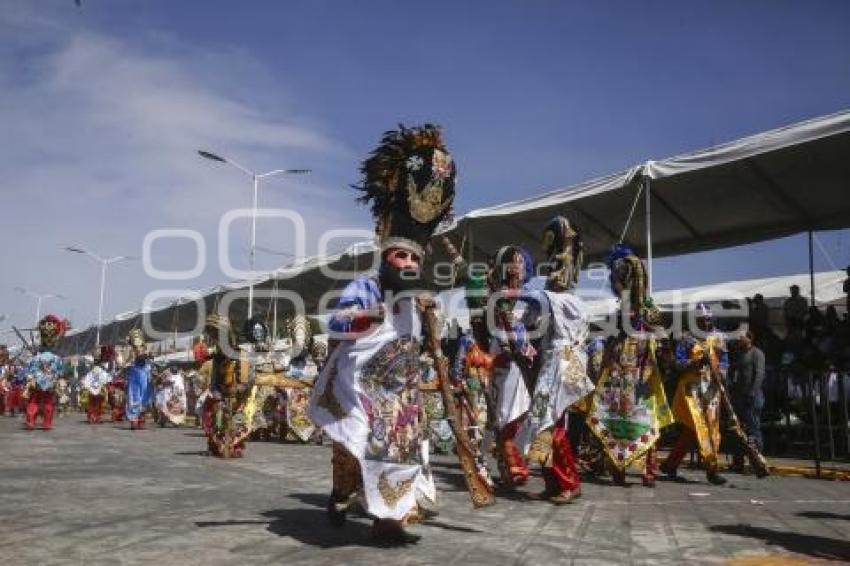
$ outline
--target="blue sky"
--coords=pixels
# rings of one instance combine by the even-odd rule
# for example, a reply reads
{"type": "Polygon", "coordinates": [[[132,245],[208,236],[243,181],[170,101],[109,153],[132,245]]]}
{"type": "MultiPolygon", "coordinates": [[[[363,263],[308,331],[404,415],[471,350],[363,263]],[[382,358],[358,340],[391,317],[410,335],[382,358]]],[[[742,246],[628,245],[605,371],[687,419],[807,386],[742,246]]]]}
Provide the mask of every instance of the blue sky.
{"type": "MultiPolygon", "coordinates": [[[[28,324],[35,305],[12,290],[14,286],[66,294],[69,300],[44,305],[89,325],[97,315],[98,266],[60,250],[62,244],[81,244],[104,254],[141,254],[141,241],[151,228],[194,228],[214,242],[217,221],[228,209],[250,205],[249,185],[237,172],[196,158],[196,148],[217,150],[259,170],[310,166],[315,173],[307,178],[270,181],[260,196],[263,206],[291,206],[306,216],[310,236],[330,227],[371,227],[366,209],[354,207],[348,184],[357,180],[356,166],[384,130],[400,122],[434,121],[442,125],[461,172],[458,213],[562,187],[649,159],[665,157],[850,107],[850,3],[842,1],[559,2],[538,0],[506,2],[291,1],[283,2],[82,0],[81,10],[71,0],[9,1],[0,10],[0,123],[0,182],[3,280],[0,308],[15,324],[28,324]]],[[[662,288],[801,271],[807,268],[806,238],[796,237],[739,249],[657,261],[656,286],[662,288]]],[[[107,315],[137,308],[142,296],[164,284],[144,276],[139,264],[123,264],[110,271],[107,315]]],[[[184,241],[154,249],[158,267],[185,267],[192,248],[184,241]]],[[[818,236],[837,266],[850,264],[850,240],[846,231],[818,236]]],[[[292,251],[281,226],[263,223],[258,230],[259,243],[278,250],[292,251]]],[[[199,289],[227,279],[216,267],[211,244],[208,268],[197,278],[173,284],[199,289]]],[[[232,238],[234,249],[247,246],[244,229],[232,238]]],[[[281,257],[260,256],[260,267],[273,267],[281,257]]],[[[830,268],[825,256],[818,254],[817,269],[830,268]]]]}

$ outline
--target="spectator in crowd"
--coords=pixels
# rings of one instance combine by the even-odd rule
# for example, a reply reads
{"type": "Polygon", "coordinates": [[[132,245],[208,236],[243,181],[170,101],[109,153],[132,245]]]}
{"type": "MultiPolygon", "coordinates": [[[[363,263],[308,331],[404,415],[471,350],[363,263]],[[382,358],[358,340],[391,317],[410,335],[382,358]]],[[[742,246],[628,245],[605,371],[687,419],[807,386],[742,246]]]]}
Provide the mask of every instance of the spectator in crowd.
{"type": "Polygon", "coordinates": [[[816,341],[826,334],[826,320],[822,312],[815,306],[811,306],[808,310],[805,325],[805,334],[808,339],[812,341],[816,341]]]}
{"type": "Polygon", "coordinates": [[[822,312],[816,306],[810,306],[805,325],[805,338],[807,354],[808,359],[807,364],[811,369],[822,370],[826,368],[827,356],[829,348],[829,338],[826,331],[826,320],[822,312]]]}
{"type": "Polygon", "coordinates": [[[845,302],[846,306],[846,312],[850,314],[850,265],[848,265],[845,271],[848,276],[845,280],[843,284],[843,291],[846,296],[845,302]]]}
{"type": "Polygon", "coordinates": [[[834,305],[829,305],[826,310],[825,325],[825,329],[827,334],[831,336],[837,332],[840,323],[837,310],[834,305]]]}
{"type": "Polygon", "coordinates": [[[791,285],[790,290],[791,296],[783,303],[783,311],[786,329],[788,333],[797,328],[802,329],[805,322],[808,309],[808,302],[804,297],[800,295],[800,289],[798,285],[791,285]]]}
{"type": "MultiPolygon", "coordinates": [[[[761,424],[760,419],[764,401],[762,388],[765,377],[765,355],[754,343],[754,333],[749,329],[738,341],[736,354],[732,367],[731,392],[735,410],[749,440],[761,450],[762,446],[761,424]]],[[[743,471],[744,461],[744,453],[741,447],[737,447],[733,459],[732,470],[743,471]]]]}
{"type": "Polygon", "coordinates": [[[848,313],[845,313],[837,326],[833,344],[833,348],[835,363],[838,369],[842,371],[850,371],[850,318],[848,318],[848,313]]]}
{"type": "Polygon", "coordinates": [[[755,294],[750,304],[749,322],[750,328],[754,334],[756,343],[760,343],[764,341],[768,332],[769,324],[769,309],[762,294],[755,294]]]}

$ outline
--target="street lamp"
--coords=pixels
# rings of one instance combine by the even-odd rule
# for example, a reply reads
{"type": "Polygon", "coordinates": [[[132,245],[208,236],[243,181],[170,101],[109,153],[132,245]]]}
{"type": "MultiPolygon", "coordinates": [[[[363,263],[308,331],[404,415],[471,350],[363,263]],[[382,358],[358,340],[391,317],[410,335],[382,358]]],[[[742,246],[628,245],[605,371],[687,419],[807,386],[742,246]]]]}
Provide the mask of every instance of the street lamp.
{"type": "Polygon", "coordinates": [[[100,336],[105,292],[106,270],[108,265],[125,260],[134,260],[138,258],[131,256],[116,256],[109,258],[105,258],[83,248],[70,246],[66,246],[64,249],[69,252],[87,255],[101,264],[101,279],[98,318],[96,336],[96,350],[100,345],[100,336]]]}
{"type": "MultiPolygon", "coordinates": [[[[231,165],[251,177],[253,185],[252,219],[251,240],[251,246],[249,259],[250,269],[253,273],[256,253],[256,223],[258,196],[259,181],[264,178],[271,177],[276,175],[293,174],[308,174],[312,171],[309,169],[278,169],[259,174],[248,169],[231,159],[203,150],[198,150],[198,154],[206,159],[231,165]]],[[[253,315],[253,279],[249,284],[248,311],[249,320],[253,315]]]]}
{"type": "Polygon", "coordinates": [[[36,293],[21,287],[15,287],[15,291],[34,298],[37,300],[36,317],[36,326],[40,318],[42,300],[53,298],[64,300],[66,297],[60,294],[50,294],[52,293],[42,294],[36,293]]]}

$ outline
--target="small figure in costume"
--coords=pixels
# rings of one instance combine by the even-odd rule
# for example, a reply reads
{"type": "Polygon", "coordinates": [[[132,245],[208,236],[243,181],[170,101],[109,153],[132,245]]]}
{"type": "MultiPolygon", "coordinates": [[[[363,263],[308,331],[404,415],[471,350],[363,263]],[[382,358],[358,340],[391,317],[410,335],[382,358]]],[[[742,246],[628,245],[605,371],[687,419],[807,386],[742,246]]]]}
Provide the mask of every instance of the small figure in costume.
{"type": "Polygon", "coordinates": [[[86,408],[87,420],[89,424],[100,424],[101,422],[104,407],[104,403],[108,393],[108,388],[113,378],[110,365],[114,357],[114,349],[104,344],[100,349],[100,353],[95,365],[92,368],[84,377],[82,381],[83,388],[88,392],[88,399],[86,408]]]}
{"type": "Polygon", "coordinates": [[[304,315],[296,315],[286,323],[286,335],[292,340],[291,356],[285,372],[287,377],[295,379],[299,386],[282,388],[285,401],[282,414],[283,420],[280,424],[280,429],[290,432],[300,441],[305,443],[315,436],[317,429],[307,413],[307,409],[311,392],[308,385],[322,366],[327,355],[326,348],[323,349],[323,342],[316,340],[313,321],[304,315]],[[315,372],[307,365],[310,360],[315,366],[315,372]]]}
{"type": "MultiPolygon", "coordinates": [[[[240,358],[248,370],[250,382],[256,383],[258,374],[270,375],[275,371],[269,351],[269,339],[268,326],[260,319],[255,317],[245,321],[242,331],[243,348],[240,354],[240,358]]],[[[251,431],[250,440],[270,439],[274,422],[274,407],[277,395],[277,388],[272,384],[263,383],[256,386],[254,396],[254,406],[253,417],[250,424],[251,431]]]]}
{"type": "Polygon", "coordinates": [[[7,411],[11,409],[9,395],[11,388],[11,379],[14,373],[10,359],[8,350],[6,345],[0,345],[0,415],[5,415],[7,411]]]}
{"type": "Polygon", "coordinates": [[[723,334],[715,329],[711,312],[705,305],[699,304],[698,332],[688,332],[676,346],[676,361],[681,371],[677,385],[673,403],[673,413],[677,422],[682,425],[681,434],[661,468],[662,472],[675,479],[682,459],[694,444],[699,448],[699,455],[706,470],[707,480],[714,485],[723,485],[727,480],[718,473],[718,459],[721,438],[720,429],[720,393],[712,378],[712,372],[719,372],[719,378],[725,381],[725,375],[728,368],[728,355],[723,334]]]}
{"type": "Polygon", "coordinates": [[[185,420],[188,408],[185,381],[184,376],[179,367],[171,365],[160,373],[154,399],[154,404],[157,410],[158,422],[162,428],[168,423],[178,426],[182,425],[185,420]]]}
{"type": "Polygon", "coordinates": [[[153,388],[151,377],[152,367],[142,331],[134,328],[129,334],[128,341],[131,347],[133,359],[131,363],[125,370],[126,378],[126,401],[125,414],[130,423],[130,430],[139,430],[144,428],[145,420],[145,412],[151,408],[153,393],[153,388]]]}
{"type": "Polygon", "coordinates": [[[495,407],[494,421],[501,485],[509,490],[527,482],[529,475],[528,467],[522,452],[516,444],[515,438],[530,408],[531,399],[527,382],[531,379],[532,365],[537,352],[526,338],[526,332],[521,321],[523,308],[528,305],[518,300],[524,292],[524,287],[533,272],[530,255],[518,246],[504,246],[496,254],[489,281],[491,292],[498,296],[494,303],[496,324],[503,332],[493,334],[488,352],[493,358],[491,393],[495,407]]]}
{"type": "Polygon", "coordinates": [[[641,457],[645,457],[642,484],[647,487],[655,487],[655,446],[662,428],[672,423],[672,415],[665,396],[662,377],[656,357],[656,336],[661,323],[660,314],[646,294],[647,278],[643,263],[630,247],[618,243],[607,259],[612,290],[621,302],[618,317],[620,332],[616,339],[607,344],[601,373],[586,422],[601,444],[607,458],[616,484],[625,485],[627,468],[641,457]]]}
{"type": "Polygon", "coordinates": [[[243,455],[246,441],[251,433],[254,415],[258,408],[256,404],[256,387],[253,385],[251,371],[246,360],[243,364],[239,358],[236,334],[227,318],[214,313],[207,318],[205,330],[206,340],[211,357],[209,361],[210,385],[208,395],[204,396],[202,412],[202,421],[207,437],[208,451],[210,455],[223,458],[237,458],[243,455]]]}
{"type": "Polygon", "coordinates": [[[51,351],[65,332],[65,323],[54,315],[47,315],[39,321],[38,328],[40,339],[39,349],[25,369],[26,383],[24,395],[27,402],[25,428],[32,431],[36,426],[37,415],[41,414],[44,431],[52,428],[55,404],[55,386],[63,368],[62,359],[51,351]]]}
{"type": "Polygon", "coordinates": [[[27,381],[25,367],[17,364],[12,364],[9,369],[8,376],[9,383],[6,401],[6,408],[12,418],[19,413],[26,413],[26,401],[23,395],[27,381]]]}
{"type": "Polygon", "coordinates": [[[577,283],[582,261],[582,243],[578,234],[564,217],[558,216],[547,224],[543,232],[543,248],[549,267],[544,290],[527,292],[523,300],[530,303],[522,322],[528,330],[542,333],[538,350],[537,375],[529,412],[516,438],[521,452],[542,466],[545,489],[535,497],[559,504],[569,503],[581,495],[580,477],[573,449],[567,435],[567,410],[594,390],[594,385],[588,376],[585,343],[589,330],[588,316],[583,301],[571,291],[577,283]]]}
{"type": "Polygon", "coordinates": [[[115,371],[112,379],[108,385],[107,390],[108,396],[108,400],[110,407],[110,418],[111,422],[123,422],[125,417],[126,395],[126,379],[123,371],[115,371]]]}

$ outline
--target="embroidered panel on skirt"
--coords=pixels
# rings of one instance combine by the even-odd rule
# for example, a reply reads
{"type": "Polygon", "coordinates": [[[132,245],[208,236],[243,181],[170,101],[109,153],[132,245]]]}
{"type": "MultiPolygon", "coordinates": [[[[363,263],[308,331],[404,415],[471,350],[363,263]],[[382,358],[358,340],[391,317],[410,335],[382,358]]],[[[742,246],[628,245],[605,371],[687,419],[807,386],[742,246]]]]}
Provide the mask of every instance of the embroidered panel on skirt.
{"type": "Polygon", "coordinates": [[[419,378],[423,370],[417,341],[399,339],[386,343],[362,369],[360,383],[362,391],[360,399],[367,417],[369,431],[364,459],[399,464],[422,464],[421,444],[424,439],[420,419],[420,403],[419,378]]]}
{"type": "Polygon", "coordinates": [[[661,428],[672,423],[672,417],[665,396],[651,341],[629,337],[617,343],[619,350],[605,366],[596,389],[587,421],[590,428],[599,439],[607,456],[616,467],[624,469],[641,456],[658,440],[661,428]]]}
{"type": "Polygon", "coordinates": [[[701,457],[705,463],[710,465],[716,462],[721,441],[720,424],[720,398],[719,391],[711,381],[708,367],[701,368],[691,368],[685,371],[679,380],[674,398],[673,410],[676,420],[695,433],[701,457]]]}

